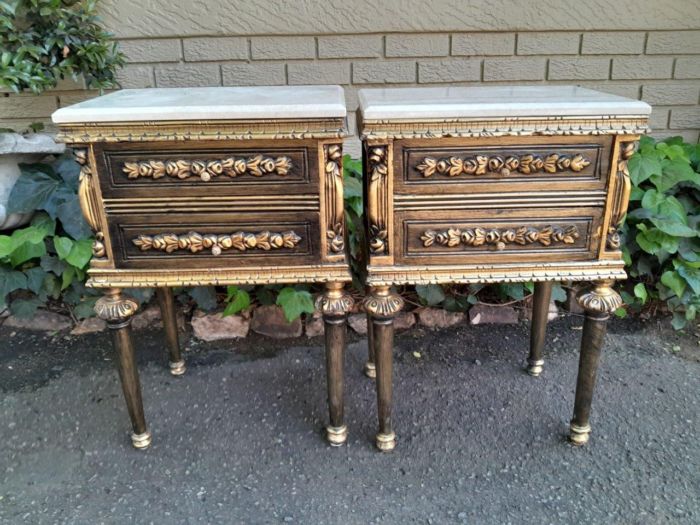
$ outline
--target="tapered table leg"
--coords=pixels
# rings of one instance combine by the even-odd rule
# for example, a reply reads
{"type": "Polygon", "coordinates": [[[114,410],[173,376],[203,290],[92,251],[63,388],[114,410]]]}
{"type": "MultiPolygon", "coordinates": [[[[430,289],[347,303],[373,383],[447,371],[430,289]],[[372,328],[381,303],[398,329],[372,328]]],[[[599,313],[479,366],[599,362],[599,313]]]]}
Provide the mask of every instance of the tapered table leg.
{"type": "Polygon", "coordinates": [[[184,374],[186,370],[185,362],[182,357],[178,337],[178,333],[177,318],[173,293],[171,287],[161,287],[156,289],[156,293],[161,313],[169,355],[170,371],[173,376],[180,376],[184,374]]]}
{"type": "Polygon", "coordinates": [[[371,315],[367,313],[367,325],[368,359],[364,366],[364,372],[367,377],[372,379],[376,378],[375,354],[374,349],[374,328],[371,315]]]}
{"type": "Polygon", "coordinates": [[[353,306],[353,301],[350,295],[343,290],[343,283],[326,283],[326,292],[318,298],[316,305],[323,315],[326,350],[327,385],[330,423],[326,428],[327,439],[332,446],[341,446],[346,442],[348,433],[347,427],[344,421],[344,367],[345,343],[347,328],[347,314],[353,306]]]}
{"type": "Polygon", "coordinates": [[[117,355],[118,370],[128,411],[132,424],[133,431],[131,437],[133,446],[138,449],[146,449],[151,443],[151,434],[147,428],[142,401],[141,388],[135,358],[130,326],[132,318],[138,307],[136,301],[122,294],[121,290],[113,288],[107,290],[104,296],[96,302],[95,309],[97,316],[106,321],[110,330],[117,355]]]}
{"type": "Polygon", "coordinates": [[[531,375],[535,377],[539,376],[542,372],[544,363],[543,356],[543,350],[547,324],[550,300],[553,282],[537,282],[535,285],[532,306],[531,336],[530,339],[530,352],[527,361],[527,372],[531,375]]]}
{"type": "Polygon", "coordinates": [[[392,407],[393,339],[394,329],[393,324],[394,318],[403,306],[404,302],[400,296],[390,291],[388,286],[373,287],[365,299],[364,305],[365,311],[369,314],[373,330],[373,344],[376,369],[376,384],[379,431],[376,437],[376,446],[382,451],[392,451],[396,445],[396,437],[393,430],[391,413],[392,407]]]}
{"type": "Polygon", "coordinates": [[[611,288],[612,281],[602,281],[594,283],[591,288],[582,290],[576,299],[585,311],[585,318],[582,337],[573,416],[570,425],[569,441],[575,445],[585,445],[589,440],[591,431],[590,420],[591,404],[600,354],[605,334],[607,321],[611,313],[623,304],[620,295],[611,288]]]}

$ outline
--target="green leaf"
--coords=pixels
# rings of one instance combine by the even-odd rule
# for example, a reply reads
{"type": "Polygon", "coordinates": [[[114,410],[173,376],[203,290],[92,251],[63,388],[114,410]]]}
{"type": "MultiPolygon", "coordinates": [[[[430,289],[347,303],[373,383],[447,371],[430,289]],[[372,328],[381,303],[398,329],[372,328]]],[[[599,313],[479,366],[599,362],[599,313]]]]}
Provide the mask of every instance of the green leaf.
{"type": "Polygon", "coordinates": [[[25,274],[19,271],[11,270],[0,266],[0,302],[3,302],[6,296],[15,290],[27,288],[27,278],[25,274]]]}
{"type": "Polygon", "coordinates": [[[11,192],[8,204],[8,212],[13,213],[26,213],[34,211],[38,209],[43,209],[45,204],[56,190],[61,186],[64,181],[54,173],[50,166],[42,164],[19,164],[23,174],[17,180],[11,192]]]}
{"type": "Polygon", "coordinates": [[[20,318],[31,318],[39,307],[43,305],[42,301],[37,298],[31,298],[27,299],[17,299],[13,301],[10,306],[10,310],[12,314],[20,318]]]}
{"type": "Polygon", "coordinates": [[[4,258],[10,255],[14,248],[14,244],[11,236],[4,235],[0,235],[0,259],[4,258]]]}
{"type": "Polygon", "coordinates": [[[565,302],[567,298],[567,294],[563,287],[558,283],[554,283],[552,287],[552,293],[551,295],[553,300],[557,302],[565,302]]]}
{"type": "Polygon", "coordinates": [[[42,289],[44,280],[47,274],[48,273],[39,266],[27,269],[24,273],[27,277],[27,288],[35,294],[39,295],[42,289]]]}
{"type": "Polygon", "coordinates": [[[311,294],[305,290],[300,290],[290,287],[284,287],[279,293],[276,304],[281,307],[288,323],[290,323],[299,317],[304,313],[313,313],[315,309],[311,294]]]}
{"type": "Polygon", "coordinates": [[[430,284],[426,285],[417,285],[415,288],[418,295],[424,303],[430,306],[434,306],[442,303],[445,299],[445,295],[442,287],[436,284],[430,284]]]}
{"type": "Polygon", "coordinates": [[[255,292],[255,296],[258,302],[262,305],[274,305],[276,301],[275,294],[279,286],[273,285],[268,285],[258,288],[255,292]]]}
{"type": "Polygon", "coordinates": [[[250,307],[250,297],[247,291],[235,286],[227,286],[227,301],[228,303],[222,314],[222,317],[235,314],[250,307]]]}
{"type": "Polygon", "coordinates": [[[682,182],[693,182],[700,185],[700,175],[694,171],[686,160],[676,159],[677,160],[665,161],[663,164],[663,172],[651,176],[650,180],[660,192],[665,192],[682,182]]]}
{"type": "Polygon", "coordinates": [[[648,229],[642,224],[637,225],[639,231],[635,239],[641,249],[650,254],[654,255],[663,251],[669,253],[674,253],[677,251],[679,242],[676,238],[663,232],[657,228],[648,229]]]}
{"type": "Polygon", "coordinates": [[[674,312],[671,322],[672,326],[675,330],[682,330],[686,326],[687,322],[686,316],[679,312],[674,312]]]}
{"type": "Polygon", "coordinates": [[[206,311],[214,310],[217,306],[216,292],[214,288],[209,286],[202,286],[198,287],[195,287],[189,290],[189,294],[196,303],[199,308],[206,311]]]}
{"type": "Polygon", "coordinates": [[[654,175],[661,175],[662,171],[661,163],[656,153],[652,153],[651,155],[645,155],[640,152],[633,155],[628,162],[628,167],[632,183],[637,186],[654,175]]]}
{"type": "Polygon", "coordinates": [[[635,296],[641,300],[642,304],[645,304],[648,298],[648,294],[644,283],[641,283],[641,282],[636,284],[634,288],[634,292],[635,296]]]}
{"type": "Polygon", "coordinates": [[[692,289],[694,294],[700,296],[700,269],[694,268],[682,262],[674,261],[674,265],[679,275],[684,278],[686,282],[692,289]]]}
{"type": "Polygon", "coordinates": [[[686,286],[686,281],[676,271],[668,270],[662,274],[661,278],[661,282],[671,290],[676,296],[680,298],[685,290],[686,286]]]}
{"type": "Polygon", "coordinates": [[[73,243],[71,247],[68,255],[65,259],[68,263],[78,268],[84,269],[89,262],[92,256],[92,240],[88,239],[84,239],[73,243]]]}
{"type": "Polygon", "coordinates": [[[31,259],[38,258],[46,254],[46,245],[42,242],[36,244],[28,242],[25,242],[20,245],[15,247],[10,256],[10,262],[13,267],[17,267],[31,259]]]}
{"type": "Polygon", "coordinates": [[[619,318],[626,318],[627,316],[627,310],[623,307],[619,307],[614,311],[614,315],[619,318]]]}
{"type": "Polygon", "coordinates": [[[99,297],[96,296],[92,297],[86,297],[72,309],[75,316],[79,319],[83,319],[95,316],[94,306],[99,297]]]}
{"type": "Polygon", "coordinates": [[[61,260],[67,260],[70,254],[74,244],[72,239],[65,237],[55,236],[53,240],[54,242],[54,246],[58,255],[61,260]]]}

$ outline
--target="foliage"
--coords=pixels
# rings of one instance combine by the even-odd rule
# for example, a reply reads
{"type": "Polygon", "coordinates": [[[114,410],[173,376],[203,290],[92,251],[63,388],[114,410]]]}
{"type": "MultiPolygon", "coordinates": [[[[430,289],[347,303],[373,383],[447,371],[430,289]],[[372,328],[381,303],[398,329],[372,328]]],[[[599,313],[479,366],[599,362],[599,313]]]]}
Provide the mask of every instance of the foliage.
{"type": "Polygon", "coordinates": [[[639,151],[630,158],[628,167],[632,184],[630,204],[623,232],[624,245],[623,252],[632,280],[623,296],[630,310],[639,311],[646,307],[656,308],[660,303],[673,314],[672,325],[677,329],[683,328],[687,322],[695,319],[700,303],[700,241],[699,237],[700,215],[700,145],[685,144],[680,136],[658,142],[645,137],[640,142],[639,151]]]}
{"type": "Polygon", "coordinates": [[[36,93],[55,87],[59,79],[84,77],[89,88],[101,89],[115,87],[115,70],[124,65],[124,55],[117,50],[115,43],[109,41],[111,35],[103,30],[96,15],[96,0],[0,0],[0,86],[18,92],[29,89],[36,93]]]}

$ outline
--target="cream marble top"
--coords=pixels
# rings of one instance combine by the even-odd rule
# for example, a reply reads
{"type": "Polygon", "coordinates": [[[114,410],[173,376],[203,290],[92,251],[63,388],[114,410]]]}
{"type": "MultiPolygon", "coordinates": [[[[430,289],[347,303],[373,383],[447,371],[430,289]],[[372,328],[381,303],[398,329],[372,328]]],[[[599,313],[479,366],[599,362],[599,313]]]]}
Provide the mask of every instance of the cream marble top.
{"type": "Polygon", "coordinates": [[[480,86],[476,87],[443,87],[364,89],[359,90],[360,109],[365,120],[456,118],[480,118],[541,117],[592,116],[645,116],[650,114],[652,108],[644,102],[575,86],[480,86]]]}
{"type": "Polygon", "coordinates": [[[212,87],[128,89],[118,91],[57,110],[51,117],[55,124],[69,123],[159,121],[216,120],[278,119],[332,118],[346,117],[346,112],[343,89],[339,86],[272,86],[268,87],[212,87]]]}

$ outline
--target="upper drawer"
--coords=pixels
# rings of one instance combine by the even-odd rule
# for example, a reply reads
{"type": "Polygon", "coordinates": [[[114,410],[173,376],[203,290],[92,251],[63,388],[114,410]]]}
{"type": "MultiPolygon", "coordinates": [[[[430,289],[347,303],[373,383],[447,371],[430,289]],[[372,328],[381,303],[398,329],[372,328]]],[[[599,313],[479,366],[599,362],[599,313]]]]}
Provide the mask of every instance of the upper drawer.
{"type": "Polygon", "coordinates": [[[145,198],[155,191],[159,196],[238,195],[242,195],[297,192],[306,193],[318,191],[318,164],[316,143],[307,141],[270,141],[265,143],[251,144],[241,142],[219,143],[194,142],[104,145],[95,145],[95,155],[103,196],[114,198],[131,198],[142,192],[145,198]]]}
{"type": "Polygon", "coordinates": [[[395,142],[394,153],[395,193],[448,193],[494,191],[525,191],[533,189],[564,190],[583,189],[602,189],[606,186],[612,143],[609,137],[504,137],[485,139],[452,139],[404,140],[395,142]]]}

